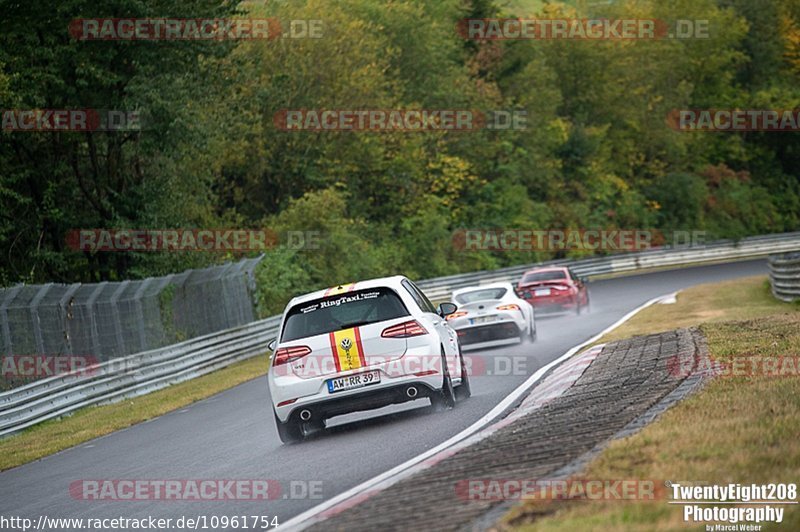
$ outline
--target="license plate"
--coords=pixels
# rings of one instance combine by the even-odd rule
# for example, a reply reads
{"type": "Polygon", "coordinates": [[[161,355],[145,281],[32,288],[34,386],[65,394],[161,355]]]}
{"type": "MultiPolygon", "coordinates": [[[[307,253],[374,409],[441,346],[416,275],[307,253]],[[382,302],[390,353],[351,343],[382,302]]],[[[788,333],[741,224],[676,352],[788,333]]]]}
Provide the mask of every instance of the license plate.
{"type": "Polygon", "coordinates": [[[327,383],[329,393],[333,393],[337,392],[366,386],[379,383],[380,381],[380,372],[376,370],[375,371],[371,371],[328,380],[327,383]]]}
{"type": "Polygon", "coordinates": [[[491,322],[496,321],[497,317],[495,316],[482,316],[484,317],[480,317],[472,318],[470,321],[471,324],[477,324],[491,322]]]}
{"type": "Polygon", "coordinates": [[[546,288],[542,289],[537,289],[534,291],[534,295],[537,296],[545,296],[550,295],[552,289],[546,288]]]}

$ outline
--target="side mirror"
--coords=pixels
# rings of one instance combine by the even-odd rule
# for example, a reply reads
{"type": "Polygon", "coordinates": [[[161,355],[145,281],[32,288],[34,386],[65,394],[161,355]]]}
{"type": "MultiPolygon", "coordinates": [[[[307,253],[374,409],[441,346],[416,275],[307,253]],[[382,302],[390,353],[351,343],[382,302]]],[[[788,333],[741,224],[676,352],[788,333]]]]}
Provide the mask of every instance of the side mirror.
{"type": "Polygon", "coordinates": [[[277,347],[277,340],[278,339],[274,338],[273,339],[269,341],[268,346],[267,346],[270,351],[274,352],[276,347],[277,347]]]}
{"type": "Polygon", "coordinates": [[[449,302],[445,302],[438,305],[437,312],[443,318],[457,311],[457,307],[455,304],[449,302]]]}

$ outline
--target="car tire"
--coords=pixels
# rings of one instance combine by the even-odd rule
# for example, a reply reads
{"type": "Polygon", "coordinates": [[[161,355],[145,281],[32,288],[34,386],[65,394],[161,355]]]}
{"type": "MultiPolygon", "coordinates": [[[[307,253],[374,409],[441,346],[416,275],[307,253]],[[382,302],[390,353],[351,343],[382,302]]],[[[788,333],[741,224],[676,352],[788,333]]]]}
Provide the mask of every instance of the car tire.
{"type": "Polygon", "coordinates": [[[299,423],[290,419],[290,420],[285,423],[281,422],[274,411],[273,412],[278,434],[283,443],[293,443],[301,441],[304,439],[304,435],[299,423]]]}
{"type": "Polygon", "coordinates": [[[582,307],[580,299],[580,296],[577,296],[575,300],[575,309],[574,313],[577,317],[578,316],[580,315],[582,311],[582,307]]]}
{"type": "Polygon", "coordinates": [[[443,381],[441,389],[433,392],[430,397],[431,403],[435,411],[441,411],[454,408],[456,400],[455,392],[449,372],[449,369],[446,360],[444,349],[442,349],[442,353],[443,381]]]}
{"type": "Polygon", "coordinates": [[[471,386],[469,381],[469,377],[462,353],[459,347],[459,356],[461,368],[461,382],[459,386],[455,388],[455,396],[458,401],[465,400],[471,396],[471,386]]]}

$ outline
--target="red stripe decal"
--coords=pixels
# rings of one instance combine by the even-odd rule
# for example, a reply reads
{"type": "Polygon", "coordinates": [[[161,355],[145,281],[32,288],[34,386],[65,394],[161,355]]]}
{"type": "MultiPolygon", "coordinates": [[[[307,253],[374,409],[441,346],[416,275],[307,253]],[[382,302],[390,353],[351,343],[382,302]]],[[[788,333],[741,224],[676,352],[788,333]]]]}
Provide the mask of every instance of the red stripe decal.
{"type": "Polygon", "coordinates": [[[359,357],[362,367],[364,367],[367,365],[366,362],[363,348],[361,339],[359,327],[355,327],[355,334],[358,353],[359,357]]]}
{"type": "Polygon", "coordinates": [[[331,353],[334,360],[336,371],[337,373],[341,372],[341,368],[339,360],[338,353],[336,345],[335,333],[330,331],[329,335],[330,343],[332,352],[331,353]]]}

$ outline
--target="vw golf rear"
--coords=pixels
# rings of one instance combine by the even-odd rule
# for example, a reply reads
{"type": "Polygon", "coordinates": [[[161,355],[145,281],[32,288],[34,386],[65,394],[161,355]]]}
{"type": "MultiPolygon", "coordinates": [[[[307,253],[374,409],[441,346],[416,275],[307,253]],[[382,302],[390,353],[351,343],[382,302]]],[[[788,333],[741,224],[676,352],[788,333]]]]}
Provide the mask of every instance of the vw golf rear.
{"type": "Polygon", "coordinates": [[[398,276],[340,286],[294,298],[286,308],[280,325],[279,339],[270,346],[274,352],[268,378],[279,437],[285,442],[294,441],[323,428],[328,418],[355,411],[366,410],[427,397],[436,408],[453,407],[457,396],[469,396],[469,384],[455,333],[443,318],[457,309],[454,304],[444,303],[437,309],[409,279],[398,276]]]}

